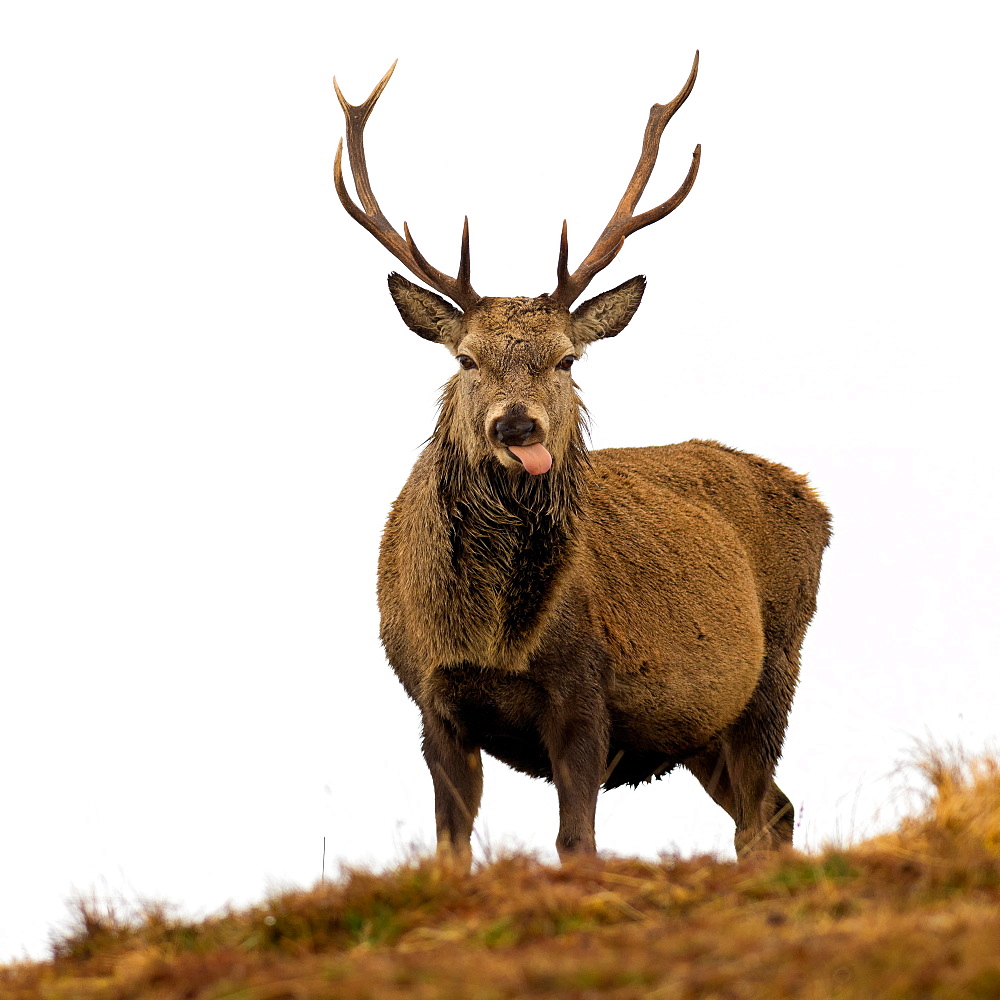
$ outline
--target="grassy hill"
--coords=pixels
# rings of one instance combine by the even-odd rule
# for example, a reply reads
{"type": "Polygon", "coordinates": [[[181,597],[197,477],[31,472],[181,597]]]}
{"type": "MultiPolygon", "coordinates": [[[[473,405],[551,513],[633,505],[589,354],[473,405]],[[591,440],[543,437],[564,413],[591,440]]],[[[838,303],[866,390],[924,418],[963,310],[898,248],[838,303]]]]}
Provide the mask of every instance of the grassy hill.
{"type": "Polygon", "coordinates": [[[342,998],[485,1000],[572,997],[744,1000],[826,1000],[997,1000],[1000,996],[1000,762],[990,758],[950,763],[938,756],[923,764],[932,788],[924,810],[894,831],[852,847],[809,855],[792,852],[734,864],[710,858],[590,861],[553,869],[526,857],[507,857],[464,877],[425,860],[386,873],[350,872],[336,883],[276,896],[253,908],[194,923],[173,918],[160,907],[127,919],[82,903],[74,929],[54,945],[52,961],[0,968],[0,997],[9,1000],[299,1000],[342,998]]]}

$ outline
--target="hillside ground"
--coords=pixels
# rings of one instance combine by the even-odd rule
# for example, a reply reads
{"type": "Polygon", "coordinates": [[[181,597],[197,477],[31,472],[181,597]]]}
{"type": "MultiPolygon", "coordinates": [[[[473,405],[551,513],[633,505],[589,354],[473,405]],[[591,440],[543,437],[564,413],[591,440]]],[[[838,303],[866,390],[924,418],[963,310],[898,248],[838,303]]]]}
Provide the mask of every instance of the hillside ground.
{"type": "Polygon", "coordinates": [[[997,1000],[1000,996],[1000,762],[991,757],[963,761],[930,756],[921,767],[931,786],[923,810],[891,832],[847,848],[806,855],[792,851],[734,863],[711,858],[583,861],[552,868],[525,856],[504,857],[466,876],[426,859],[384,873],[348,871],[336,882],[274,896],[249,909],[191,923],[156,905],[126,916],[82,901],[76,905],[74,926],[53,944],[52,960],[0,968],[2,1000],[297,1000],[383,998],[474,1000],[575,997],[741,1000],[851,1000],[997,1000]]]}

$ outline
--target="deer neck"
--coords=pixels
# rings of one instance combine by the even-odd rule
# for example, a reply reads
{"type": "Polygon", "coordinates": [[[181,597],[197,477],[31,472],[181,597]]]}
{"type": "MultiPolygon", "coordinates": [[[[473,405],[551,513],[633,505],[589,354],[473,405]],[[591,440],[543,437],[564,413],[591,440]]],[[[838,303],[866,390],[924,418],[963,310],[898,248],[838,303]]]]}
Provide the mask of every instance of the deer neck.
{"type": "Polygon", "coordinates": [[[545,475],[533,476],[503,467],[491,457],[472,464],[445,434],[436,434],[432,442],[439,512],[447,541],[449,560],[445,568],[452,633],[467,650],[466,660],[509,669],[523,669],[566,577],[566,569],[572,560],[583,472],[587,459],[582,433],[576,432],[568,454],[545,475]]]}

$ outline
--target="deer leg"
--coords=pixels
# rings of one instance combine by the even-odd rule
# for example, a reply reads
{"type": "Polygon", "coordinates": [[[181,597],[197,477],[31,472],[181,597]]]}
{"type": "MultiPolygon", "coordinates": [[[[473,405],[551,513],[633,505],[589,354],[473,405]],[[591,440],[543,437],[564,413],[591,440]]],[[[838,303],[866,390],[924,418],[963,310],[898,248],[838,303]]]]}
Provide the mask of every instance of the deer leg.
{"type": "Polygon", "coordinates": [[[740,776],[739,794],[734,790],[727,761],[727,753],[737,753],[736,747],[728,751],[720,745],[684,762],[685,766],[692,772],[715,802],[731,816],[738,826],[737,851],[741,853],[762,849],[774,849],[791,844],[794,824],[793,806],[771,778],[769,790],[758,782],[754,791],[754,781],[745,765],[736,769],[740,776]]]}
{"type": "Polygon", "coordinates": [[[480,749],[469,742],[452,722],[426,710],[423,717],[423,754],[431,774],[434,790],[438,857],[457,862],[467,870],[471,865],[471,837],[474,821],[480,805],[482,790],[482,765],[480,749]]]}
{"type": "Polygon", "coordinates": [[[726,746],[726,763],[733,787],[734,818],[736,822],[735,846],[738,857],[758,851],[776,850],[785,844],[790,844],[794,816],[790,802],[773,781],[773,764],[758,759],[752,748],[738,740],[726,746]]]}
{"type": "Polygon", "coordinates": [[[739,718],[722,737],[727,772],[733,796],[734,816],[737,827],[735,841],[738,854],[775,849],[792,844],[794,813],[791,803],[774,781],[774,770],[780,755],[798,671],[798,647],[801,637],[801,630],[792,642],[771,642],[766,653],[760,680],[751,700],[739,718]]]}
{"type": "Polygon", "coordinates": [[[698,755],[684,760],[684,766],[697,778],[711,798],[735,820],[736,816],[736,807],[723,748],[720,743],[698,755]]]}
{"type": "Polygon", "coordinates": [[[595,827],[597,799],[607,766],[610,726],[603,692],[595,685],[593,690],[575,692],[570,696],[559,694],[550,695],[545,716],[542,721],[541,734],[550,758],[554,783],[558,794],[560,822],[556,845],[560,858],[564,859],[575,854],[596,854],[595,827]]]}
{"type": "Polygon", "coordinates": [[[773,792],[771,817],[769,823],[774,847],[791,846],[793,838],[795,813],[793,806],[783,791],[772,780],[772,788],[773,792]]]}

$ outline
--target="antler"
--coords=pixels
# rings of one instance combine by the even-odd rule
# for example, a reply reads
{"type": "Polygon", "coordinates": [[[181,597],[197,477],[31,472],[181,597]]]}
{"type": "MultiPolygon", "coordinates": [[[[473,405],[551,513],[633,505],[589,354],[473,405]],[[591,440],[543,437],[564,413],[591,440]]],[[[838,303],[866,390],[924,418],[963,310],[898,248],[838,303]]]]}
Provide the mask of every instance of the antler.
{"type": "Polygon", "coordinates": [[[696,50],[691,72],[682,90],[668,105],[655,104],[651,109],[643,140],[640,158],[631,180],[614,214],[588,255],[572,275],[568,273],[568,251],[567,224],[563,222],[559,259],[557,267],[558,285],[550,297],[568,308],[581,294],[596,274],[607,266],[618,253],[629,235],[663,218],[681,204],[693,186],[699,168],[701,145],[696,146],[688,173],[679,189],[664,203],[637,216],[632,215],[654,168],[663,130],[673,115],[689,96],[697,77],[699,54],[696,50]]]}
{"type": "Polygon", "coordinates": [[[339,143],[334,166],[334,181],[340,201],[351,217],[366,229],[403,264],[419,278],[455,302],[466,312],[481,299],[470,283],[469,229],[467,216],[464,224],[458,277],[454,278],[434,268],[418,250],[405,223],[403,237],[394,229],[380,209],[369,182],[363,139],[364,127],[377,101],[392,75],[396,65],[395,61],[363,104],[354,107],[346,101],[335,78],[333,82],[339,102],[345,114],[349,159],[355,186],[364,210],[351,199],[344,182],[342,167],[343,139],[339,143]]]}

